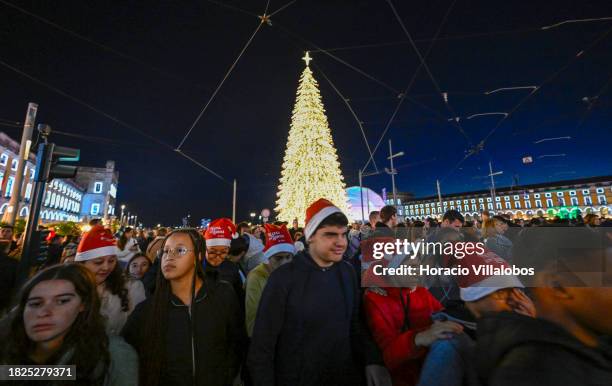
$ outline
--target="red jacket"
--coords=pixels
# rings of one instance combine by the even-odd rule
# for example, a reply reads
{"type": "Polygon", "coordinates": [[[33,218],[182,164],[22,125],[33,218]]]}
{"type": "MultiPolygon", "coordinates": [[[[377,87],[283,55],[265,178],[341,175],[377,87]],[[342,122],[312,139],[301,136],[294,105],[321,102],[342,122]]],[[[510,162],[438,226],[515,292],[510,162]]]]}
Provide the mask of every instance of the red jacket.
{"type": "Polygon", "coordinates": [[[412,386],[417,384],[422,363],[427,351],[425,347],[417,347],[414,342],[415,334],[427,329],[432,323],[431,314],[442,309],[442,305],[435,299],[427,289],[418,286],[413,292],[407,288],[385,288],[387,295],[380,295],[370,291],[366,291],[364,304],[368,322],[374,338],[382,352],[386,366],[391,374],[394,386],[403,385],[412,386]],[[401,331],[404,324],[404,307],[400,299],[400,292],[408,311],[409,326],[405,331],[401,331]]]}

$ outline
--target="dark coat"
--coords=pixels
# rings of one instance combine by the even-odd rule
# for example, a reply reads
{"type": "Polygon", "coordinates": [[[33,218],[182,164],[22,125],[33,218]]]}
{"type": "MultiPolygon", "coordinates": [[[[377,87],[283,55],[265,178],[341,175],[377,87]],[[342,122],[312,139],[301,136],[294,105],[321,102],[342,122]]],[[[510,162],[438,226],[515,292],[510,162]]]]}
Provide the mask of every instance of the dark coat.
{"type": "Polygon", "coordinates": [[[13,296],[17,288],[15,288],[17,276],[18,261],[8,256],[4,252],[0,252],[0,317],[3,313],[3,311],[9,307],[13,296]]]}
{"type": "Polygon", "coordinates": [[[612,348],[602,341],[601,345],[596,348],[587,347],[561,327],[549,321],[531,318],[514,313],[500,313],[484,317],[478,321],[477,332],[477,343],[474,359],[478,373],[483,385],[494,386],[555,386],[564,385],[581,386],[608,385],[612,384],[612,348]]]}
{"type": "MultiPolygon", "coordinates": [[[[185,386],[204,385],[230,385],[238,372],[243,353],[245,338],[244,320],[236,295],[230,285],[223,281],[215,281],[207,274],[206,284],[198,291],[192,310],[193,318],[194,356],[192,354],[192,342],[191,323],[188,307],[172,294],[167,317],[166,349],[160,377],[159,385],[185,386]],[[196,382],[192,377],[192,366],[195,355],[196,382]]],[[[141,354],[144,340],[150,338],[143,335],[143,327],[147,321],[150,309],[153,305],[153,296],[137,306],[126,323],[121,335],[141,354]]]]}
{"type": "Polygon", "coordinates": [[[360,300],[355,271],[344,260],[327,268],[320,268],[305,251],[296,254],[291,262],[280,267],[272,273],[263,292],[258,311],[247,361],[254,385],[276,386],[323,385],[359,385],[363,382],[364,365],[369,362],[365,352],[367,334],[359,314],[360,300]]]}

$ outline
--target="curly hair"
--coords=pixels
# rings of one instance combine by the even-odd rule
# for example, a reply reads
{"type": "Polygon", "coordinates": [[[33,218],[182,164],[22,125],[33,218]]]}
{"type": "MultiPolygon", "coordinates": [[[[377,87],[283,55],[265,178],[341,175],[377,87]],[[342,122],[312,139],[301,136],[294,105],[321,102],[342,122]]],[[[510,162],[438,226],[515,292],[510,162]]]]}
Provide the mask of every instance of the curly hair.
{"type": "Polygon", "coordinates": [[[79,264],[70,263],[62,265],[56,265],[41,271],[28,281],[23,287],[18,298],[19,302],[14,310],[7,316],[9,329],[4,337],[4,348],[0,353],[0,364],[21,364],[30,362],[29,357],[35,345],[26,334],[23,317],[25,308],[30,292],[41,282],[52,280],[65,280],[72,283],[84,307],[71,326],[63,341],[60,350],[48,360],[48,364],[52,364],[66,354],[71,355],[68,364],[76,365],[77,381],[69,381],[65,384],[76,385],[102,385],[108,368],[110,364],[109,341],[105,331],[104,320],[100,313],[100,301],[96,288],[95,279],[92,273],[85,267],[79,264]]]}

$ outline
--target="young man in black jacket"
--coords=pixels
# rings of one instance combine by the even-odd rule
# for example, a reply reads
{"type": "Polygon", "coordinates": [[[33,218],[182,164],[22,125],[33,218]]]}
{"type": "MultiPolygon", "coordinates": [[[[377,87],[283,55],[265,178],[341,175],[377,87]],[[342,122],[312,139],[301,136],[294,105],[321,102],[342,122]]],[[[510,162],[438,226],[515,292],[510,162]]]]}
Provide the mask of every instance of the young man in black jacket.
{"type": "Polygon", "coordinates": [[[602,269],[605,265],[606,252],[597,233],[585,228],[538,227],[524,233],[518,241],[515,251],[516,261],[521,265],[535,268],[531,291],[536,309],[536,318],[507,312],[485,315],[478,321],[477,334],[477,346],[474,358],[480,378],[485,385],[496,386],[524,385],[543,386],[572,385],[610,385],[612,381],[612,347],[605,340],[612,335],[612,289],[602,269]],[[599,277],[598,288],[590,281],[595,277],[599,277]]]}
{"type": "Polygon", "coordinates": [[[342,260],[347,244],[348,220],[344,214],[328,200],[320,199],[307,209],[305,237],[309,245],[308,251],[298,253],[291,262],[280,267],[272,273],[262,295],[254,328],[248,359],[249,368],[254,385],[277,386],[292,385],[358,385],[364,383],[364,367],[372,385],[391,385],[386,370],[378,365],[371,364],[368,353],[368,337],[359,315],[360,299],[356,274],[351,265],[342,260]]]}

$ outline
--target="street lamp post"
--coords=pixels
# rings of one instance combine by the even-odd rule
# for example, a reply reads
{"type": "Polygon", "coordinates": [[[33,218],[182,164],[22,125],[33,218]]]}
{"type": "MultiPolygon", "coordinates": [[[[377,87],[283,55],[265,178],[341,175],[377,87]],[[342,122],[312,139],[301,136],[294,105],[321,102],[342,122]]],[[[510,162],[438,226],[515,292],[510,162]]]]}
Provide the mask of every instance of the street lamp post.
{"type": "Polygon", "coordinates": [[[397,172],[393,165],[393,159],[404,155],[404,154],[403,150],[395,154],[393,154],[392,147],[392,143],[390,139],[389,141],[389,155],[388,159],[390,160],[390,169],[387,173],[391,174],[392,183],[392,188],[393,200],[394,206],[397,205],[396,189],[395,184],[395,179],[394,177],[397,172]]]}
{"type": "Polygon", "coordinates": [[[123,226],[124,218],[124,211],[126,206],[125,205],[121,205],[121,213],[120,222],[120,226],[123,226]]]}
{"type": "Polygon", "coordinates": [[[490,173],[489,175],[491,179],[491,194],[493,206],[496,208],[496,204],[495,199],[496,201],[495,185],[494,176],[503,174],[503,171],[499,171],[494,173],[492,167],[492,162],[489,162],[489,169],[490,173]]]}

